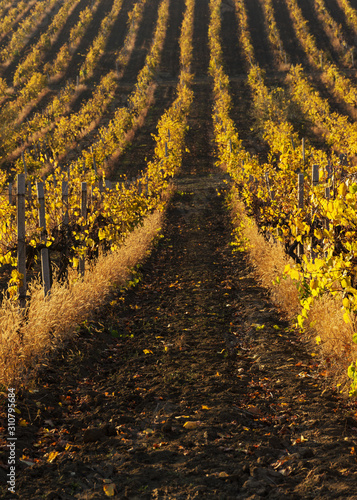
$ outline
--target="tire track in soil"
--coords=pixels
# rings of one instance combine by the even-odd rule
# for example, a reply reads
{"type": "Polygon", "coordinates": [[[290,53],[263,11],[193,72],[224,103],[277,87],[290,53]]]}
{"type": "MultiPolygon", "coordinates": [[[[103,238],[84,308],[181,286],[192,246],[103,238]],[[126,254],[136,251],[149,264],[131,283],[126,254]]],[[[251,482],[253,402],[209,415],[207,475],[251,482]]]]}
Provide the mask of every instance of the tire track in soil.
{"type": "Polygon", "coordinates": [[[178,190],[170,202],[161,240],[142,266],[140,283],[134,288],[113,294],[112,301],[83,327],[77,349],[74,342],[42,372],[37,391],[18,396],[18,407],[30,422],[30,426],[18,428],[17,450],[41,461],[26,470],[21,462],[17,470],[17,492],[23,500],[42,497],[90,499],[103,498],[104,479],[115,484],[118,497],[132,500],[167,499],[306,499],[355,498],[356,460],[353,454],[355,418],[347,415],[357,405],[341,401],[332,391],[324,390],[320,369],[307,353],[305,343],[287,324],[270,302],[265,291],[260,287],[244,254],[232,252],[230,245],[232,227],[224,207],[225,177],[213,165],[211,148],[211,106],[205,85],[194,85],[195,99],[189,121],[188,146],[192,152],[185,154],[184,167],[177,181],[178,190]],[[44,450],[32,446],[32,441],[49,418],[54,428],[44,450]],[[53,463],[47,462],[43,452],[58,451],[53,463]],[[187,421],[194,422],[192,430],[183,426],[187,421]]]}

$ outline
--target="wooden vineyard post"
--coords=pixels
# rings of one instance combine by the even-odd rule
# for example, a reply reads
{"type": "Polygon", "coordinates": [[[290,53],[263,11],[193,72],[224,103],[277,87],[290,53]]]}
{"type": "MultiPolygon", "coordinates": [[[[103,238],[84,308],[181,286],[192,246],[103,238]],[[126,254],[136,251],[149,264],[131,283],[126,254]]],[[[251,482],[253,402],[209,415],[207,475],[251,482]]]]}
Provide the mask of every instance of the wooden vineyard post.
{"type": "Polygon", "coordinates": [[[27,175],[27,166],[24,154],[24,152],[22,152],[21,155],[24,167],[24,172],[26,178],[27,175]]]}
{"type": "Polygon", "coordinates": [[[62,181],[62,198],[63,210],[62,208],[63,214],[63,225],[66,232],[67,232],[69,222],[68,205],[68,181],[62,181]]]}
{"type": "Polygon", "coordinates": [[[44,189],[43,182],[37,182],[37,195],[39,206],[39,223],[41,230],[41,237],[44,246],[41,249],[41,266],[42,272],[43,288],[45,297],[49,294],[51,287],[51,278],[49,256],[48,247],[46,246],[47,236],[46,222],[45,211],[45,206],[44,189]]]}
{"type": "Polygon", "coordinates": [[[268,192],[270,199],[273,201],[275,197],[273,192],[270,187],[269,175],[267,171],[265,173],[265,179],[268,192]]]}
{"type": "Polygon", "coordinates": [[[302,158],[304,165],[306,160],[305,153],[305,138],[302,138],[302,158]]]}
{"type": "Polygon", "coordinates": [[[313,187],[317,186],[317,185],[319,182],[319,166],[317,165],[313,165],[312,168],[312,183],[313,187]]]}
{"type": "Polygon", "coordinates": [[[62,258],[61,265],[60,275],[68,276],[68,241],[69,233],[68,235],[69,223],[68,198],[68,181],[62,181],[62,185],[61,189],[62,193],[62,234],[63,250],[63,254],[62,258]]]}
{"type": "MultiPolygon", "coordinates": [[[[81,215],[85,223],[87,216],[87,184],[86,182],[82,182],[81,187],[81,215]]],[[[81,276],[84,276],[85,268],[85,257],[81,256],[79,260],[79,272],[81,276]]],[[[83,225],[83,230],[84,228],[84,223],[83,225]]]]}
{"type": "Polygon", "coordinates": [[[25,174],[18,174],[17,179],[17,237],[18,241],[17,248],[17,271],[22,275],[18,293],[18,296],[20,307],[24,308],[26,305],[26,262],[25,219],[25,192],[26,188],[25,179],[25,174]]]}
{"type": "MultiPolygon", "coordinates": [[[[312,187],[313,189],[318,185],[319,181],[319,166],[315,164],[315,165],[312,166],[312,187]]],[[[311,225],[311,255],[313,262],[316,256],[316,253],[314,249],[314,231],[315,225],[313,222],[311,225]]],[[[313,218],[313,206],[311,209],[311,218],[313,218]]]]}
{"type": "MultiPolygon", "coordinates": [[[[332,199],[331,198],[331,191],[330,187],[327,186],[325,189],[325,198],[328,200],[332,199]]],[[[326,228],[329,232],[330,227],[330,223],[328,218],[326,218],[326,228]]]]}
{"type": "Polygon", "coordinates": [[[8,188],[8,197],[9,205],[13,205],[13,199],[12,190],[13,186],[11,182],[10,181],[8,188]]]}
{"type": "Polygon", "coordinates": [[[91,147],[91,151],[93,164],[93,169],[96,176],[97,176],[97,169],[96,162],[93,150],[93,147],[91,147]]]}
{"type": "Polygon", "coordinates": [[[298,176],[298,208],[303,209],[304,205],[304,175],[303,173],[299,173],[298,176]]]}
{"type": "MultiPolygon", "coordinates": [[[[299,172],[298,177],[298,206],[299,210],[304,208],[304,174],[299,172]]],[[[304,251],[303,244],[302,242],[299,242],[297,249],[297,253],[299,257],[303,255],[304,251]]]]}
{"type": "Polygon", "coordinates": [[[32,184],[30,180],[27,184],[27,198],[28,202],[30,202],[31,204],[32,196],[32,184]]]}

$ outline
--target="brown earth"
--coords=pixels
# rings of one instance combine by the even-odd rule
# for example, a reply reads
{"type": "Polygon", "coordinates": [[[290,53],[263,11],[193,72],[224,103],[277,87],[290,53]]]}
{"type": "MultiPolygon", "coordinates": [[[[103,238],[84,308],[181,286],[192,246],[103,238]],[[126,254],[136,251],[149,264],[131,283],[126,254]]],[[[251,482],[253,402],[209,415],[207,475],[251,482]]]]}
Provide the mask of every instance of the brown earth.
{"type": "MultiPolygon", "coordinates": [[[[134,274],[132,286],[114,291],[109,303],[80,326],[77,338],[39,368],[33,388],[20,389],[16,396],[19,411],[16,433],[16,495],[8,494],[4,485],[0,491],[0,498],[39,499],[107,499],[106,491],[121,499],[322,499],[355,499],[357,412],[356,402],[345,400],[330,387],[323,370],[304,338],[288,324],[282,312],[276,309],[261,286],[246,254],[234,252],[232,226],[225,199],[229,186],[229,179],[215,166],[211,117],[211,89],[207,74],[208,57],[207,44],[207,0],[198,0],[196,10],[194,56],[195,83],[193,87],[195,98],[190,117],[186,152],[181,174],[175,181],[176,191],[169,205],[161,235],[152,253],[134,274]]],[[[245,83],[237,80],[233,86],[235,107],[234,115],[243,128],[245,142],[254,150],[254,139],[249,127],[249,95],[245,83]]],[[[5,485],[7,478],[6,416],[2,413],[3,450],[0,456],[0,480],[5,485]]],[[[230,73],[240,75],[243,71],[236,66],[230,73]]],[[[255,148],[264,154],[264,146],[257,142],[255,148]]]]}

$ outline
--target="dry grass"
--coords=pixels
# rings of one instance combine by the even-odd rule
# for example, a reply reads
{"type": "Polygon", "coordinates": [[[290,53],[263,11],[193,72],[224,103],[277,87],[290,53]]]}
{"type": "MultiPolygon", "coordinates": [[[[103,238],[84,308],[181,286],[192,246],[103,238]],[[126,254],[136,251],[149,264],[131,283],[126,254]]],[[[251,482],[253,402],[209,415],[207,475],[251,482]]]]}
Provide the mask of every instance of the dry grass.
{"type": "Polygon", "coordinates": [[[88,318],[107,300],[113,288],[125,284],[131,275],[130,269],[144,258],[150,249],[152,243],[160,228],[163,215],[158,211],[146,218],[143,226],[137,229],[129,235],[122,247],[117,251],[99,258],[97,262],[93,267],[82,279],[73,271],[68,284],[54,283],[50,296],[44,300],[41,283],[37,282],[32,283],[30,290],[31,297],[26,316],[26,321],[22,319],[21,313],[16,305],[4,299],[0,307],[0,383],[6,386],[17,386],[21,384],[27,384],[31,379],[32,369],[53,350],[57,348],[68,338],[74,335],[78,324],[88,318]]]}
{"type": "Polygon", "coordinates": [[[272,299],[277,306],[284,310],[291,320],[299,313],[300,307],[298,291],[295,283],[289,277],[280,281],[280,285],[276,283],[276,278],[282,276],[285,267],[287,263],[292,263],[291,259],[287,257],[281,244],[268,242],[258,230],[258,228],[254,221],[247,216],[245,210],[243,203],[239,200],[236,194],[233,194],[232,203],[232,216],[236,226],[240,225],[240,236],[246,242],[246,246],[251,262],[256,270],[262,285],[270,291],[272,299]]]}
{"type": "Polygon", "coordinates": [[[343,312],[341,309],[342,300],[340,296],[332,297],[325,296],[315,300],[309,312],[307,321],[311,326],[309,331],[311,343],[319,352],[320,358],[324,363],[326,369],[326,373],[332,380],[334,385],[338,386],[343,393],[347,394],[349,390],[351,381],[347,376],[347,370],[350,364],[357,359],[357,346],[352,342],[353,328],[343,320],[343,312]],[[316,336],[321,338],[318,349],[316,345],[316,336]]]}
{"type": "MultiPolygon", "coordinates": [[[[317,298],[312,305],[305,323],[307,326],[305,331],[306,339],[311,347],[311,352],[318,353],[318,358],[323,367],[323,371],[332,385],[338,386],[341,392],[347,395],[350,384],[350,380],[347,375],[348,366],[357,359],[357,347],[352,341],[353,329],[351,325],[344,323],[341,297],[334,296],[317,298]],[[321,340],[318,346],[316,340],[318,336],[321,340]]],[[[244,242],[251,261],[263,286],[269,290],[272,300],[292,321],[301,311],[298,289],[295,282],[289,278],[281,279],[286,264],[294,262],[286,255],[282,246],[279,242],[270,243],[259,233],[257,225],[246,214],[243,203],[239,199],[237,194],[234,190],[231,205],[233,218],[235,225],[240,227],[238,239],[244,242]],[[278,276],[281,282],[275,281],[278,276]]]]}

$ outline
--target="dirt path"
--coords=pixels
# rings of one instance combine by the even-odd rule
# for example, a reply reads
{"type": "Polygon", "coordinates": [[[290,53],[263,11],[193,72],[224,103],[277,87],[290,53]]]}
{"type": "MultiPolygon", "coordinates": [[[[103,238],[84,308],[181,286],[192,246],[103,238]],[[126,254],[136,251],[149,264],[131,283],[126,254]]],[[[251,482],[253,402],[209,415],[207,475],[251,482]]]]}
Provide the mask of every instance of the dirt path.
{"type": "Polygon", "coordinates": [[[270,50],[270,46],[265,28],[263,11],[261,6],[259,0],[251,0],[246,2],[246,6],[249,24],[249,30],[257,63],[263,68],[268,71],[272,71],[274,68],[274,58],[272,53],[270,50]]]}
{"type": "Polygon", "coordinates": [[[226,4],[224,9],[222,9],[221,22],[222,22],[221,37],[221,41],[224,58],[224,66],[226,74],[231,78],[245,73],[246,63],[238,38],[238,28],[236,15],[234,6],[226,4]]]}

